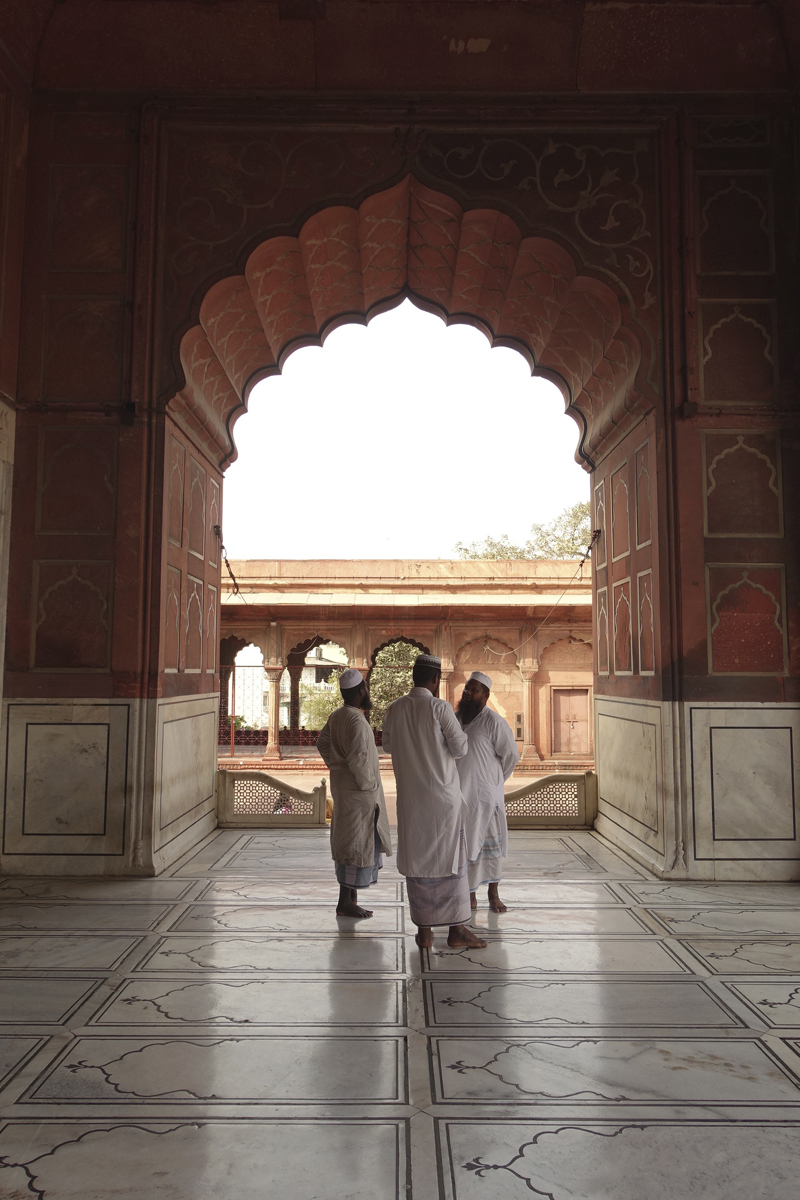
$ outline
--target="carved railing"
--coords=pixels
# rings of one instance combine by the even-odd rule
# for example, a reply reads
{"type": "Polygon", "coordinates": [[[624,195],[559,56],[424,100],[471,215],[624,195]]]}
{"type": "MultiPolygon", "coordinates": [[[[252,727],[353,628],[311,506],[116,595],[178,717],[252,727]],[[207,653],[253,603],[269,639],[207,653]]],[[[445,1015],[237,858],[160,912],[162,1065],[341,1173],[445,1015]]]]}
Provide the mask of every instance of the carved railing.
{"type": "Polygon", "coordinates": [[[217,774],[217,805],[218,823],[220,827],[275,827],[285,828],[308,827],[326,827],[327,781],[321,780],[320,785],[310,791],[300,789],[264,771],[235,771],[219,770],[217,774]]]}
{"type": "Polygon", "coordinates": [[[584,773],[551,773],[504,794],[509,828],[587,828],[593,825],[597,812],[597,777],[591,770],[584,773]]]}

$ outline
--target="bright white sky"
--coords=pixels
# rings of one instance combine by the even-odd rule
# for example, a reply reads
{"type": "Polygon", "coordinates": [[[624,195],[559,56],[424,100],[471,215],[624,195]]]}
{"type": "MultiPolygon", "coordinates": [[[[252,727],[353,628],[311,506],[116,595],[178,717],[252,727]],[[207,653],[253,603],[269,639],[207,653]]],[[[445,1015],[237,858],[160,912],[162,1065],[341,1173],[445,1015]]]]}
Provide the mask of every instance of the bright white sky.
{"type": "Polygon", "coordinates": [[[238,459],[226,472],[224,494],[224,539],[230,558],[452,558],[455,544],[507,533],[512,541],[525,541],[532,523],[548,521],[568,505],[588,498],[589,477],[574,461],[579,428],[564,412],[563,398],[553,384],[532,377],[523,356],[506,348],[491,349],[484,335],[470,326],[446,327],[441,320],[408,302],[372,320],[369,326],[347,325],[331,333],[323,348],[304,348],[289,356],[281,376],[262,381],[252,392],[248,411],[235,426],[238,459]]]}

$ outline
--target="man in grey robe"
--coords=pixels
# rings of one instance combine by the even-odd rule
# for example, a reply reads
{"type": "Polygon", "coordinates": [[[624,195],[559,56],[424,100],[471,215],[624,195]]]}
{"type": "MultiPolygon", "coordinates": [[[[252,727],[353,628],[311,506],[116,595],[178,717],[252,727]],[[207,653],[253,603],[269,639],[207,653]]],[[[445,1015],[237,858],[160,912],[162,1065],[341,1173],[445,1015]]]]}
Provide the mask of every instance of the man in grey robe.
{"type": "Polygon", "coordinates": [[[468,856],[468,875],[471,906],[477,908],[476,889],[484,883],[488,883],[488,902],[492,911],[500,913],[508,909],[499,897],[498,886],[502,876],[502,862],[508,851],[508,830],[504,797],[504,783],[511,775],[519,759],[517,746],[508,723],[496,712],[487,707],[493,680],[481,671],[473,671],[465,686],[456,710],[458,719],[468,738],[468,753],[457,761],[457,767],[466,807],[466,832],[468,856]]]}
{"type": "Polygon", "coordinates": [[[412,921],[418,926],[416,940],[421,949],[433,944],[433,926],[449,925],[448,946],[482,948],[488,945],[464,924],[470,917],[463,801],[455,761],[466,753],[468,742],[449,704],[437,696],[441,673],[441,659],[424,653],[416,658],[413,668],[413,686],[409,693],[388,705],[383,724],[383,749],[391,754],[397,786],[398,845],[398,870],[405,876],[412,921]]]}
{"type": "Polygon", "coordinates": [[[379,768],[379,761],[374,734],[366,715],[371,706],[367,685],[359,671],[351,668],[341,674],[339,684],[344,704],[332,713],[317,740],[317,747],[330,772],[333,812],[331,826],[331,851],[340,888],[337,915],[361,918],[371,917],[373,912],[358,905],[358,890],[377,883],[383,854],[392,855],[391,838],[379,768]]]}

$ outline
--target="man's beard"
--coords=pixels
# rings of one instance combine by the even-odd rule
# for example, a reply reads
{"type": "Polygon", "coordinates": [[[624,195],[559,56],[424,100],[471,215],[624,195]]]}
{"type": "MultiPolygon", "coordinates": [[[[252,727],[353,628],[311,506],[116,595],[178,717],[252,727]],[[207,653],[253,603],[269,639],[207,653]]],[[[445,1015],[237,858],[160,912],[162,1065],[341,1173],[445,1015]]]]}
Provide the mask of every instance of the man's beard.
{"type": "Polygon", "coordinates": [[[373,706],[372,702],[368,694],[362,698],[359,706],[364,713],[367,713],[371,711],[373,706]]]}
{"type": "Polygon", "coordinates": [[[482,711],[484,705],[479,701],[466,696],[462,696],[457,705],[456,712],[464,724],[468,724],[473,719],[482,711]]]}

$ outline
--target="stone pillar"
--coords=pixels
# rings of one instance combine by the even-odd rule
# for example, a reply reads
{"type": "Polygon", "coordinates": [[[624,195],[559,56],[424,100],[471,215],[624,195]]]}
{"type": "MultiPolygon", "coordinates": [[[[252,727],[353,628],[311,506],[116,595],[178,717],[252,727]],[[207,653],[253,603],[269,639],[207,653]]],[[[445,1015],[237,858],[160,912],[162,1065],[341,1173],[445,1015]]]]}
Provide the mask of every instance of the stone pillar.
{"type": "Polygon", "coordinates": [[[452,667],[447,667],[443,664],[441,673],[441,677],[439,689],[439,696],[452,705],[453,701],[450,685],[450,679],[453,673],[452,667]]]}
{"type": "Polygon", "coordinates": [[[530,668],[522,668],[522,675],[524,683],[523,692],[523,734],[524,738],[521,759],[539,761],[540,757],[535,742],[535,678],[538,668],[538,662],[530,668]]]}
{"type": "Polygon", "coordinates": [[[300,726],[300,683],[304,665],[300,664],[288,665],[291,689],[290,696],[290,729],[294,730],[298,730],[300,726]]]}
{"type": "Polygon", "coordinates": [[[280,683],[283,672],[283,667],[265,669],[269,682],[269,696],[268,741],[266,749],[266,758],[281,759],[279,740],[280,701],[280,683]]]}

